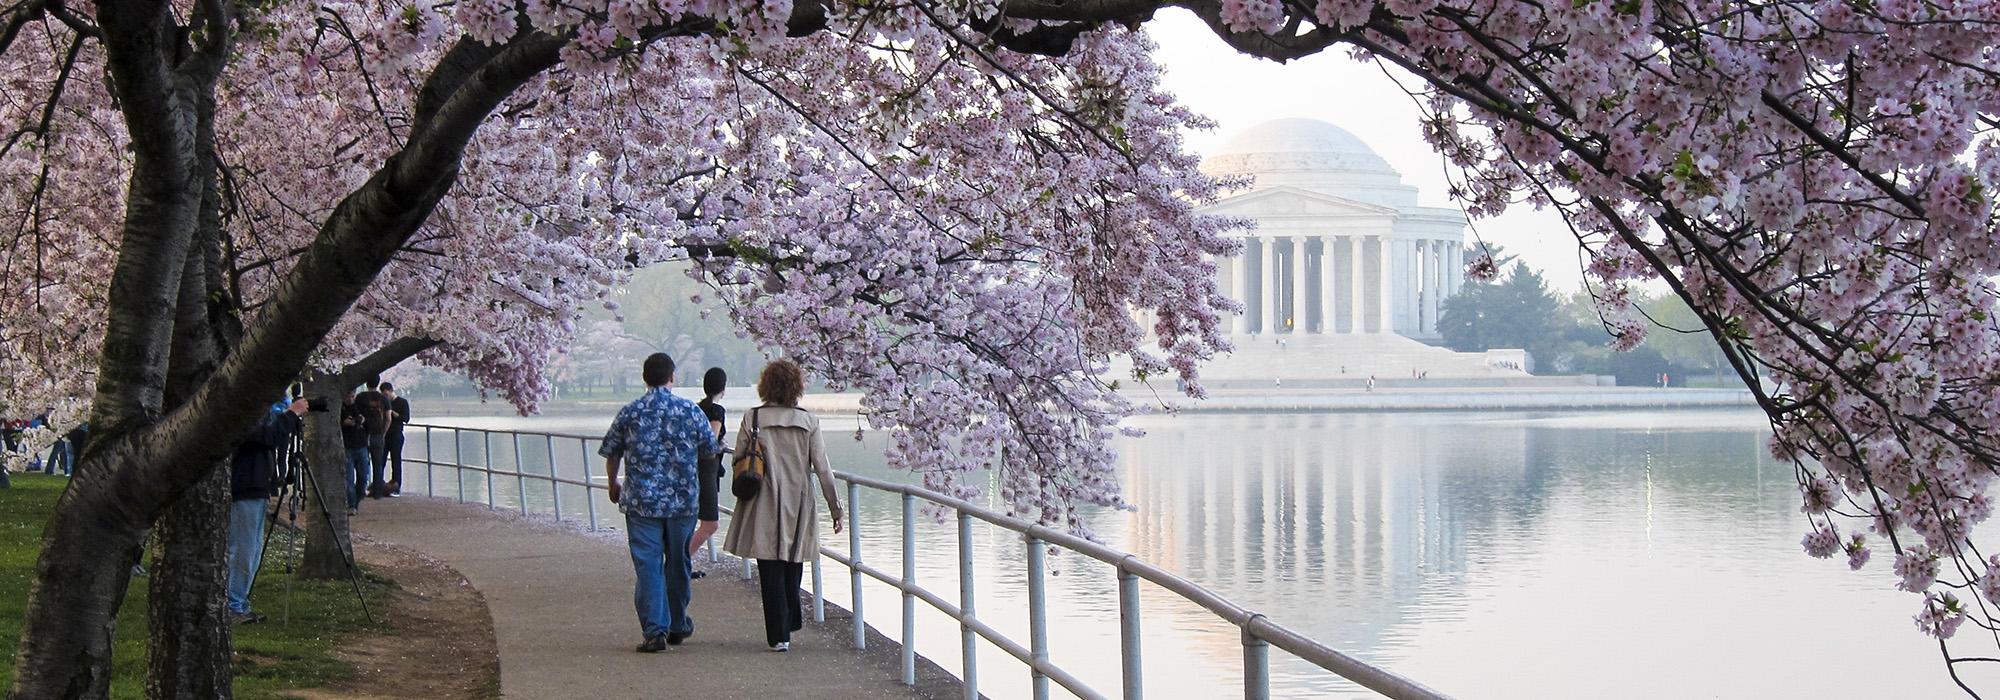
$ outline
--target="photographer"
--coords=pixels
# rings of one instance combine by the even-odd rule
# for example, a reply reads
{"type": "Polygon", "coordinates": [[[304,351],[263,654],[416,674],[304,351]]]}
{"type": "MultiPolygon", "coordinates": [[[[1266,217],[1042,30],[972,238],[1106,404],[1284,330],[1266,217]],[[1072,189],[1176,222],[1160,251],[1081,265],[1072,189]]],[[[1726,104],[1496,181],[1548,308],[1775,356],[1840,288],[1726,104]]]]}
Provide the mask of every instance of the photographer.
{"type": "Polygon", "coordinates": [[[277,487],[275,461],[276,451],[300,431],[301,418],[308,409],[308,401],[294,398],[288,405],[274,405],[271,412],[244,438],[232,457],[232,499],[227,547],[228,584],[228,611],[233,622],[243,624],[259,622],[264,617],[250,611],[250,587],[261,559],[266,505],[277,487]]]}

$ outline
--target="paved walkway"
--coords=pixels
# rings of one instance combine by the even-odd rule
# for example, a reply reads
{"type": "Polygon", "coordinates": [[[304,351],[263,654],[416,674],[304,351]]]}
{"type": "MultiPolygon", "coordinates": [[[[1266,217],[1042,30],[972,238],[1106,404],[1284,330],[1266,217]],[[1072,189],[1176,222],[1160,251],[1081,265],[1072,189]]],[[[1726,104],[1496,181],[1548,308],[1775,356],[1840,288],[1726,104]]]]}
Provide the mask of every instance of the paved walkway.
{"type": "Polygon", "coordinates": [[[808,622],[785,655],[767,651],[755,583],[739,579],[740,564],[727,557],[695,584],[692,611],[698,631],[686,644],[656,655],[633,652],[640,636],[632,604],[633,571],[623,542],[540,521],[490,513],[484,507],[416,496],[366,502],[354,528],[364,537],[408,547],[453,566],[483,594],[493,618],[501,665],[501,691],[509,698],[699,698],[703,700],[785,698],[947,698],[963,694],[954,676],[920,660],[918,687],[901,686],[895,645],[873,633],[866,652],[851,650],[848,614],[829,604],[826,624],[808,622]]]}

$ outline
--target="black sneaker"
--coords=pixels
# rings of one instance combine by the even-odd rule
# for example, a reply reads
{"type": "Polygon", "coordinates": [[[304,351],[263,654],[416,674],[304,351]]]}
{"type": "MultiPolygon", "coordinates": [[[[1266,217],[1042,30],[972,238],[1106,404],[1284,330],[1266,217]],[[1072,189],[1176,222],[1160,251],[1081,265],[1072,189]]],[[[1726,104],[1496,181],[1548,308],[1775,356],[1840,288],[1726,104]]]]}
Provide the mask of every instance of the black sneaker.
{"type": "Polygon", "coordinates": [[[665,638],[666,643],[670,645],[680,645],[694,634],[694,629],[691,623],[689,629],[681,632],[670,632],[665,638]]]}
{"type": "Polygon", "coordinates": [[[658,653],[666,650],[668,643],[668,637],[663,635],[650,637],[636,647],[636,651],[640,653],[658,653]]]}

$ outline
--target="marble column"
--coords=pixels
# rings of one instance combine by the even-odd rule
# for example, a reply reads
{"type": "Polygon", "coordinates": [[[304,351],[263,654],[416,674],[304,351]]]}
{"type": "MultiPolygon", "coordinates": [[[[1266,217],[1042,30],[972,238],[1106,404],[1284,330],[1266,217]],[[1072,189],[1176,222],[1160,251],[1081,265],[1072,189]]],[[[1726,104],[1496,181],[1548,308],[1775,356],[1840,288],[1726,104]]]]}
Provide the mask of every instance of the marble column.
{"type": "Polygon", "coordinates": [[[1251,325],[1251,315],[1254,311],[1255,288],[1252,273],[1252,257],[1256,254],[1254,249],[1250,247],[1251,239],[1245,237],[1243,250],[1232,262],[1233,276],[1229,293],[1244,306],[1244,311],[1232,321],[1232,331],[1237,334],[1247,334],[1251,325]]]}
{"type": "Polygon", "coordinates": [[[1337,249],[1337,238],[1333,236],[1322,236],[1317,238],[1321,248],[1319,286],[1321,333],[1328,334],[1340,332],[1338,323],[1339,296],[1338,291],[1345,282],[1345,278],[1338,264],[1337,249]]]}
{"type": "Polygon", "coordinates": [[[1307,247],[1308,236],[1291,236],[1291,263],[1290,267],[1292,296],[1289,314],[1292,324],[1289,330],[1293,335],[1308,333],[1310,327],[1309,282],[1307,247]]]}
{"type": "Polygon", "coordinates": [[[1282,312],[1279,307],[1283,297],[1279,286],[1282,282],[1282,277],[1279,272],[1281,259],[1278,252],[1277,237],[1264,235],[1261,239],[1263,246],[1262,254],[1263,268],[1261,275],[1263,305],[1260,310],[1261,332],[1265,334],[1277,333],[1282,321],[1282,312]]]}
{"type": "MultiPolygon", "coordinates": [[[[1220,293],[1233,299],[1241,300],[1237,293],[1237,281],[1240,277],[1237,271],[1241,263],[1241,255],[1232,258],[1218,259],[1217,264],[1218,270],[1216,284],[1220,293]]],[[[1241,316],[1237,315],[1227,319],[1226,323],[1228,331],[1233,334],[1241,332],[1241,316]]]]}
{"type": "Polygon", "coordinates": [[[1436,240],[1431,242],[1431,255],[1427,259],[1430,271],[1429,278],[1433,293],[1428,297],[1429,311],[1429,324],[1428,333],[1434,334],[1438,331],[1442,302],[1446,294],[1445,269],[1445,240],[1436,240]]]}
{"type": "Polygon", "coordinates": [[[1363,238],[1359,236],[1346,236],[1349,252],[1347,283],[1348,291],[1349,325],[1347,333],[1365,333],[1364,308],[1364,254],[1363,238]]]}
{"type": "Polygon", "coordinates": [[[1374,236],[1377,254],[1376,259],[1377,278],[1374,287],[1378,297],[1376,312],[1376,323],[1372,330],[1379,333],[1393,333],[1395,292],[1393,269],[1393,243],[1390,237],[1385,234],[1374,236]]]}

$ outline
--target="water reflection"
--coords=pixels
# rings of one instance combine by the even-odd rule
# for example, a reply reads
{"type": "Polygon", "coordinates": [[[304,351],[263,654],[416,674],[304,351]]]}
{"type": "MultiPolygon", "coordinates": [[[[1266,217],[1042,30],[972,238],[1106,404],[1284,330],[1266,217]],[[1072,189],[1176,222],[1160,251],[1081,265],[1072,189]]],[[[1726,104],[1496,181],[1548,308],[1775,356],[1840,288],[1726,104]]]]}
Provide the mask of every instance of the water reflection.
{"type": "MultiPolygon", "coordinates": [[[[1947,697],[1955,694],[1935,653],[1909,622],[1918,601],[1889,589],[1886,557],[1862,574],[1799,554],[1802,527],[1788,466],[1769,462],[1761,446],[1768,429],[1755,411],[1690,411],[1665,413],[1192,415],[1144,419],[1149,437],[1120,441],[1120,459],[1132,512],[1088,511],[1097,535],[1331,645],[1464,698],[1947,697]]],[[[1226,697],[1239,693],[1240,641],[1233,628],[1151,586],[1143,587],[1147,686],[1155,697],[1226,697]]],[[[1050,582],[1054,657],[1104,692],[1118,689],[1115,591],[1108,568],[1067,556],[1050,582]]],[[[1027,636],[1019,538],[980,527],[975,536],[975,580],[982,617],[1019,640],[1027,636]]],[[[862,499],[864,558],[892,572],[901,553],[898,503],[879,494],[862,499]]],[[[919,581],[955,599],[957,567],[953,529],[924,518],[917,543],[919,581]]],[[[882,465],[883,437],[870,432],[853,441],[852,422],[829,419],[829,450],[838,468],[898,479],[882,465]]],[[[1359,693],[1341,680],[1273,652],[1280,697],[1345,697],[1359,693]]],[[[939,615],[919,612],[919,649],[947,668],[958,668],[957,626],[939,615]]],[[[990,646],[981,652],[982,687],[995,697],[1025,697],[1026,673],[990,646]]],[[[869,622],[893,636],[900,624],[895,591],[864,585],[869,622]]],[[[829,599],[849,601],[844,575],[827,569],[829,599]]],[[[515,419],[509,427],[558,430],[554,424],[515,419]]]]}

